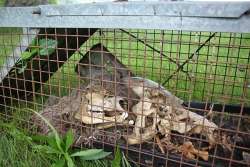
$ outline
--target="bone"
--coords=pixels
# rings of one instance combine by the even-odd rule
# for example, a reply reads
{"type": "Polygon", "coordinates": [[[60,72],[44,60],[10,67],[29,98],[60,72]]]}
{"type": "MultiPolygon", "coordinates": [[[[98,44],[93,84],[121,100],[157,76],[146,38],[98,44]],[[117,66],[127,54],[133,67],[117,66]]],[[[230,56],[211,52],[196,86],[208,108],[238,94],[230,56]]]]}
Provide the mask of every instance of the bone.
{"type": "Polygon", "coordinates": [[[154,110],[156,109],[151,108],[152,104],[152,103],[149,102],[149,99],[145,98],[145,101],[141,101],[133,107],[132,111],[137,114],[137,116],[135,124],[135,132],[136,136],[139,136],[140,134],[140,129],[141,129],[145,128],[146,120],[146,116],[148,116],[156,111],[154,110]]]}
{"type": "MultiPolygon", "coordinates": [[[[122,112],[122,114],[118,114],[114,116],[109,117],[105,116],[105,113],[103,112],[91,112],[89,109],[89,105],[87,100],[87,96],[86,98],[83,98],[81,105],[81,110],[75,114],[75,119],[81,120],[83,123],[88,124],[94,124],[109,123],[113,122],[118,123],[123,123],[123,122],[128,116],[127,112],[122,112]]],[[[96,99],[100,100],[99,99],[100,95],[94,95],[96,99]]]]}
{"type": "Polygon", "coordinates": [[[118,96],[114,97],[107,97],[107,98],[102,95],[98,94],[93,92],[91,97],[90,93],[89,95],[88,93],[86,97],[89,101],[88,107],[88,111],[94,111],[105,112],[103,111],[113,112],[118,111],[123,112],[125,111],[120,104],[120,101],[124,100],[124,98],[118,96]]]}
{"type": "Polygon", "coordinates": [[[244,162],[245,161],[248,166],[250,166],[250,153],[246,152],[243,151],[242,155],[243,157],[244,162]]]}
{"type": "Polygon", "coordinates": [[[216,142],[213,136],[213,131],[218,128],[216,124],[204,117],[198,114],[185,109],[182,105],[182,100],[173,95],[163,87],[157,83],[153,81],[139,77],[132,77],[123,79],[124,83],[129,85],[136,94],[140,97],[140,101],[132,107],[132,111],[136,116],[135,125],[133,133],[128,139],[128,144],[138,144],[152,139],[157,132],[168,137],[171,131],[176,131],[182,134],[191,133],[195,133],[204,134],[208,139],[211,146],[216,142]],[[154,116],[153,123],[151,126],[146,128],[146,119],[150,114],[154,116]],[[141,129],[145,130],[141,133],[141,129]],[[158,109],[161,108],[161,111],[158,109]]]}
{"type": "Polygon", "coordinates": [[[128,137],[126,138],[129,145],[139,144],[144,142],[147,141],[151,140],[156,134],[157,132],[153,129],[150,127],[146,128],[145,127],[144,133],[137,135],[131,134],[133,135],[128,135],[128,137]]]}
{"type": "Polygon", "coordinates": [[[89,112],[85,113],[87,112],[83,113],[83,111],[80,115],[79,113],[75,115],[76,120],[77,119],[81,119],[82,122],[86,124],[95,124],[108,123],[112,122],[119,123],[123,123],[126,118],[126,115],[128,114],[123,114],[115,116],[109,117],[104,116],[104,114],[100,113],[91,113],[89,112]]]}
{"type": "MultiPolygon", "coordinates": [[[[107,82],[100,79],[98,74],[95,74],[95,79],[87,86],[86,93],[82,97],[80,110],[75,114],[75,118],[85,124],[92,124],[98,129],[104,129],[119,125],[134,125],[133,133],[126,137],[129,145],[138,144],[151,140],[158,134],[167,137],[170,144],[170,137],[171,131],[176,131],[182,134],[192,133],[204,134],[207,138],[211,146],[216,142],[213,135],[214,130],[218,129],[217,125],[203,116],[185,109],[182,105],[183,101],[172,94],[162,86],[151,80],[139,77],[135,77],[115,78],[106,73],[103,77],[108,81],[114,81],[112,82],[107,82]],[[138,100],[137,102],[125,99],[124,97],[129,97],[138,100]],[[122,102],[126,102],[130,108],[125,108],[122,106],[122,102]],[[132,115],[136,115],[132,120],[128,111],[132,111],[132,115]],[[152,116],[153,120],[150,124],[146,123],[152,116]],[[113,90],[115,86],[117,89],[113,90]]],[[[184,152],[187,146],[190,150],[186,153],[189,158],[193,158],[196,156],[201,156],[205,161],[207,158],[207,152],[201,152],[196,150],[191,143],[184,143],[180,149],[184,152]]],[[[156,138],[159,146],[164,154],[164,150],[159,138],[156,138]]]]}
{"type": "Polygon", "coordinates": [[[140,97],[145,96],[145,90],[149,89],[150,90],[159,91],[166,97],[170,99],[172,99],[173,104],[176,104],[178,106],[182,105],[183,102],[184,101],[173,95],[161,85],[158,83],[149,79],[140,77],[127,77],[123,78],[124,83],[128,84],[126,85],[131,85],[131,87],[136,94],[140,97]]]}
{"type": "Polygon", "coordinates": [[[155,108],[151,108],[153,103],[147,102],[146,101],[150,100],[145,98],[145,101],[141,101],[133,107],[133,112],[137,114],[137,117],[135,123],[134,132],[133,130],[133,135],[129,136],[128,136],[127,140],[130,145],[142,143],[146,141],[151,140],[156,134],[157,133],[156,128],[157,124],[160,120],[156,113],[156,109],[155,108]],[[153,114],[155,114],[151,117],[153,117],[153,123],[151,126],[147,127],[145,127],[145,125],[146,117],[153,114]],[[140,133],[141,128],[142,129],[145,131],[142,133],[140,133]]]}
{"type": "Polygon", "coordinates": [[[171,128],[170,121],[166,119],[160,119],[160,122],[157,127],[158,127],[159,133],[163,135],[170,134],[171,128]]]}
{"type": "Polygon", "coordinates": [[[163,154],[165,154],[165,152],[162,144],[160,139],[158,135],[156,135],[156,142],[160,149],[163,154]]]}
{"type": "Polygon", "coordinates": [[[146,98],[143,99],[145,100],[142,100],[138,103],[135,105],[134,106],[132,109],[133,113],[135,113],[139,115],[147,116],[156,111],[155,110],[154,108],[151,108],[152,104],[150,101],[150,99],[146,98]]]}
{"type": "MultiPolygon", "coordinates": [[[[137,77],[127,78],[123,79],[124,83],[118,86],[119,91],[114,91],[113,87],[109,83],[100,84],[96,84],[96,82],[92,82],[87,87],[84,92],[76,93],[76,96],[69,97],[64,97],[59,100],[58,104],[48,106],[44,113],[57,109],[62,106],[61,114],[57,113],[59,118],[63,114],[73,113],[74,118],[81,123],[88,125],[93,125],[97,129],[105,129],[117,126],[134,126],[132,133],[125,137],[129,145],[140,144],[152,140],[156,136],[156,141],[160,148],[162,153],[165,153],[165,144],[171,147],[172,143],[170,141],[172,131],[178,132],[181,134],[202,134],[206,136],[211,148],[215,145],[216,141],[214,134],[214,130],[219,129],[217,125],[205,117],[186,109],[182,105],[182,100],[173,95],[160,85],[150,80],[137,77]],[[135,94],[132,98],[136,99],[133,101],[125,98],[129,97],[130,91],[135,94]],[[74,102],[70,101],[72,97],[74,102]],[[162,136],[160,140],[158,135],[162,136]],[[166,141],[165,143],[160,141],[166,141]],[[123,107],[127,105],[128,107],[123,107]]],[[[192,143],[185,142],[181,147],[176,146],[176,150],[185,153],[187,158],[194,158],[198,156],[205,160],[208,160],[208,152],[195,149],[192,143]]],[[[222,144],[227,145],[226,140],[223,141],[222,144]]]]}
{"type": "Polygon", "coordinates": [[[200,115],[196,113],[190,111],[183,108],[178,108],[177,111],[178,109],[181,113],[181,114],[176,116],[176,118],[177,122],[174,122],[174,124],[173,128],[180,133],[185,133],[189,132],[190,133],[203,134],[208,137],[208,141],[210,145],[214,145],[215,141],[213,134],[214,130],[218,129],[218,126],[214,123],[203,116],[200,115]],[[181,122],[180,121],[182,120],[185,120],[181,122]],[[189,120],[188,123],[186,120],[189,120]]]}

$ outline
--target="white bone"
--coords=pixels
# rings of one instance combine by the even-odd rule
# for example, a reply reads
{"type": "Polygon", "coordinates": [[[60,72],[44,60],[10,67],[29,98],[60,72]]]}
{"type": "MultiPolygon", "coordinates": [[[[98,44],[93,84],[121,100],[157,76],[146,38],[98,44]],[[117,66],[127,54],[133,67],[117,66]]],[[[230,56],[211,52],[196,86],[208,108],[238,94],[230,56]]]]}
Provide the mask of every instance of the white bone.
{"type": "Polygon", "coordinates": [[[129,125],[134,125],[134,120],[129,120],[128,124],[129,122],[129,125]]]}

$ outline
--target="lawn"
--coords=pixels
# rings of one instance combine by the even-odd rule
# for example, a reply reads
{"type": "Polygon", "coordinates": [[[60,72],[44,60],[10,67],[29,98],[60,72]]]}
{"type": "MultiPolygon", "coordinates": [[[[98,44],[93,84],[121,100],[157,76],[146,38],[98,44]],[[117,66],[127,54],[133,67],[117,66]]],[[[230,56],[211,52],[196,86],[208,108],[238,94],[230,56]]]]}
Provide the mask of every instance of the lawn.
{"type": "MultiPolygon", "coordinates": [[[[169,90],[178,96],[186,100],[197,101],[209,101],[221,103],[233,103],[238,104],[241,102],[245,78],[249,78],[249,71],[246,70],[249,63],[250,38],[249,34],[237,34],[233,41],[232,38],[233,34],[217,33],[215,38],[212,39],[208,45],[204,46],[194,58],[183,68],[188,72],[189,76],[193,76],[190,81],[185,72],[180,72],[167,82],[164,86],[169,90]],[[228,47],[234,45],[234,48],[228,47]]],[[[147,47],[142,43],[128,35],[117,30],[103,30],[101,38],[99,32],[95,33],[93,37],[81,47],[84,55],[90,47],[99,42],[104,44],[117,58],[137,75],[151,79],[159,83],[163,83],[168,77],[176,71],[177,67],[174,63],[170,63],[166,57],[162,56],[154,50],[147,47]]],[[[131,31],[132,34],[145,41],[159,51],[170,57],[181,64],[182,62],[186,61],[188,56],[195,52],[198,47],[209,37],[209,33],[179,32],[164,31],[162,36],[160,31],[131,31]],[[161,46],[163,42],[163,48],[161,46]]],[[[55,85],[45,87],[44,91],[48,95],[50,91],[56,95],[63,95],[68,93],[67,88],[79,86],[77,77],[74,71],[75,65],[80,58],[79,54],[74,54],[69,60],[51,79],[50,84],[55,85]]],[[[247,90],[245,101],[248,104],[250,104],[249,98],[250,94],[249,90],[247,90]]]]}
{"type": "MultiPolygon", "coordinates": [[[[94,44],[102,42],[117,58],[137,75],[151,79],[159,83],[165,83],[164,86],[173,93],[185,100],[198,101],[209,101],[221,103],[232,103],[239,104],[242,100],[244,83],[249,77],[249,69],[247,70],[249,64],[250,38],[250,34],[240,34],[218,33],[192,58],[184,67],[191,79],[185,73],[181,71],[167,82],[164,81],[175,72],[177,68],[176,64],[168,61],[167,56],[180,64],[186,61],[191,54],[195,52],[198,47],[208,38],[211,33],[201,32],[160,31],[154,30],[142,31],[144,30],[130,30],[130,33],[154,48],[155,50],[146,46],[141,42],[122,31],[106,29],[101,33],[97,32],[81,47],[81,51],[84,55],[94,44]],[[157,51],[162,52],[165,56],[161,56],[157,51]]],[[[58,96],[62,96],[68,94],[70,88],[79,86],[78,78],[74,71],[75,65],[80,58],[80,54],[74,54],[51,78],[45,85],[42,90],[44,94],[48,95],[52,94],[58,96]]],[[[20,29],[12,29],[2,28],[0,31],[0,65],[3,64],[7,55],[11,55],[11,51],[17,46],[20,39],[19,33],[20,29]]],[[[245,103],[250,104],[250,94],[249,89],[246,89],[245,99],[245,103]]]]}

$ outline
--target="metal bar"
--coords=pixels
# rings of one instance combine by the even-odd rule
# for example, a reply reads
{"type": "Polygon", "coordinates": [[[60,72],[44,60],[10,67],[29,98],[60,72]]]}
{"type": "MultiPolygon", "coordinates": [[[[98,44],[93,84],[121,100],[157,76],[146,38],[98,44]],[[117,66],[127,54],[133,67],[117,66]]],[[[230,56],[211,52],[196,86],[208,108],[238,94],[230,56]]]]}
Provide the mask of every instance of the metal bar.
{"type": "Polygon", "coordinates": [[[117,3],[105,3],[87,4],[63,6],[49,6],[10,8],[0,8],[0,27],[44,27],[89,28],[127,28],[150,29],[182,30],[196,31],[245,32],[250,32],[250,17],[248,12],[250,8],[250,2],[187,2],[161,2],[141,3],[137,2],[123,3],[117,3]]]}
{"type": "Polygon", "coordinates": [[[239,17],[247,11],[250,7],[250,3],[245,2],[227,3],[221,2],[217,3],[211,2],[145,2],[124,2],[122,3],[96,3],[80,5],[69,5],[53,6],[49,5],[41,6],[41,10],[44,11],[46,16],[81,16],[93,15],[100,16],[180,16],[180,14],[183,16],[208,17],[231,17],[235,18],[239,17]]]}
{"type": "MultiPolygon", "coordinates": [[[[176,71],[172,74],[165,80],[163,80],[165,81],[161,84],[164,85],[177,73],[181,70],[184,71],[183,68],[194,56],[195,55],[199,53],[199,52],[206,44],[207,43],[214,37],[216,33],[213,33],[206,41],[195,50],[195,52],[193,52],[189,57],[188,55],[188,59],[185,61],[179,66],[178,67],[176,71]]],[[[188,73],[186,70],[185,72],[188,74],[188,73]]],[[[188,75],[187,75],[188,77],[190,76],[188,75]]],[[[189,79],[191,79],[190,77],[189,79]]]]}

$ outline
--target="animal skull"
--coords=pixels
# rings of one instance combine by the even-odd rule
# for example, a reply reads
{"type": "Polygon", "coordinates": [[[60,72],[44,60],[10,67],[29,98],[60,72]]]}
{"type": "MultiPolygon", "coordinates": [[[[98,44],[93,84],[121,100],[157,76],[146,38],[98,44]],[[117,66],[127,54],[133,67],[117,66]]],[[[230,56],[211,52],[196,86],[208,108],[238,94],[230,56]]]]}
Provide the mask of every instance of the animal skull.
{"type": "Polygon", "coordinates": [[[106,97],[102,94],[101,94],[94,92],[89,92],[84,96],[82,98],[81,107],[80,112],[75,113],[75,118],[82,121],[83,123],[88,124],[101,124],[106,125],[103,127],[109,127],[107,123],[123,123],[126,118],[128,117],[128,113],[124,110],[120,104],[120,100],[125,100],[121,97],[106,97]],[[114,112],[113,116],[106,116],[105,112],[114,112]]]}

